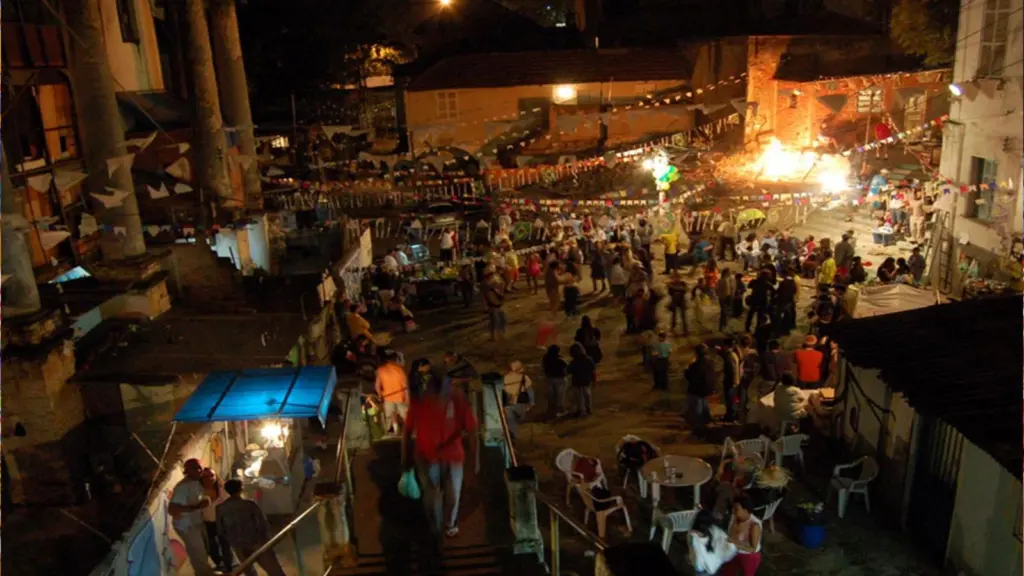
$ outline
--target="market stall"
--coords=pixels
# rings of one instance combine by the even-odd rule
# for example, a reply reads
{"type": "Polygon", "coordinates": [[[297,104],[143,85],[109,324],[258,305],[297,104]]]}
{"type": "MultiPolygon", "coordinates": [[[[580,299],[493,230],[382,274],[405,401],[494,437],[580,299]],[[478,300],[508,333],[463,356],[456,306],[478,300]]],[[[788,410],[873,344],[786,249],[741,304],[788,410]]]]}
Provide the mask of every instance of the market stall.
{"type": "Polygon", "coordinates": [[[247,495],[259,504],[267,515],[295,513],[304,478],[303,430],[310,418],[316,418],[324,427],[337,378],[333,367],[325,366],[212,372],[201,382],[174,418],[177,422],[206,423],[223,422],[227,424],[229,439],[226,449],[231,463],[232,476],[243,481],[247,495]]]}

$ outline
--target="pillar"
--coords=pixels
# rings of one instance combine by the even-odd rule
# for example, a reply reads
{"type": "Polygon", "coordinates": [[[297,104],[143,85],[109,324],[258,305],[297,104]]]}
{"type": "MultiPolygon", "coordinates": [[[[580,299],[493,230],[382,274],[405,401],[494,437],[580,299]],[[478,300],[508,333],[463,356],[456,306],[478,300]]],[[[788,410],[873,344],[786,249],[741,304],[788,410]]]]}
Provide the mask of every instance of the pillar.
{"type": "Polygon", "coordinates": [[[203,191],[213,194],[219,206],[229,210],[238,210],[242,204],[233,198],[230,182],[226,168],[226,142],[217,83],[210,40],[204,0],[185,0],[185,18],[188,28],[189,62],[192,68],[193,94],[196,104],[195,147],[196,151],[195,158],[199,183],[203,191]]]}
{"type": "Polygon", "coordinates": [[[81,148],[85,153],[85,163],[88,174],[86,188],[90,194],[88,202],[100,222],[105,225],[100,237],[100,248],[105,260],[116,261],[142,256],[146,251],[132,175],[129,167],[121,168],[109,176],[107,160],[127,154],[123,125],[118,108],[115,83],[107,61],[108,55],[104,43],[104,29],[98,2],[91,0],[67,0],[62,2],[66,21],[71,33],[66,45],[74,104],[79,126],[81,148]],[[91,193],[108,194],[107,187],[128,193],[121,205],[107,209],[98,201],[91,197],[91,193]],[[122,236],[107,228],[114,227],[124,231],[122,236]]]}
{"type": "Polygon", "coordinates": [[[29,246],[26,236],[29,226],[23,211],[24,200],[23,189],[14,190],[10,177],[5,149],[1,158],[2,181],[0,185],[0,199],[2,199],[2,262],[0,266],[4,275],[11,277],[4,283],[5,295],[3,303],[3,313],[7,318],[35,313],[40,309],[40,298],[34,274],[29,246]]]}
{"type": "Polygon", "coordinates": [[[235,0],[211,0],[210,5],[210,13],[212,29],[212,39],[216,61],[216,71],[221,91],[223,113],[227,124],[236,128],[239,136],[241,153],[253,159],[244,170],[243,177],[246,206],[258,206],[261,185],[256,160],[256,147],[248,87],[238,26],[235,0]]]}

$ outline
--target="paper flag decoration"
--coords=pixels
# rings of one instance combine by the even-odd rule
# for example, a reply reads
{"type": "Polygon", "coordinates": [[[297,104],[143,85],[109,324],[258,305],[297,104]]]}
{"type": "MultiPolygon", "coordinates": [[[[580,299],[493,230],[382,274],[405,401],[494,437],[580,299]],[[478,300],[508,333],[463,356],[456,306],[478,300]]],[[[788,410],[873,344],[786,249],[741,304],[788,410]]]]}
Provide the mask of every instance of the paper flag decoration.
{"type": "Polygon", "coordinates": [[[158,199],[165,198],[170,196],[170,194],[163,182],[158,190],[148,185],[146,187],[152,199],[158,199]]]}
{"type": "Polygon", "coordinates": [[[177,194],[181,194],[190,192],[194,189],[187,184],[179,182],[175,186],[173,191],[177,194]]]}
{"type": "Polygon", "coordinates": [[[121,237],[126,236],[128,230],[124,227],[116,226],[112,228],[115,235],[116,236],[121,237]]]}
{"type": "Polygon", "coordinates": [[[75,185],[83,181],[87,178],[87,174],[85,172],[78,170],[57,170],[54,174],[55,182],[58,190],[62,192],[75,185]]]}
{"type": "Polygon", "coordinates": [[[0,277],[0,284],[5,283],[7,283],[5,282],[14,276],[12,275],[2,275],[2,277],[0,277]]]}
{"type": "Polygon", "coordinates": [[[127,140],[125,144],[130,147],[134,147],[138,148],[138,152],[140,152],[147,148],[155,139],[157,135],[157,132],[153,132],[147,137],[127,140]]]}
{"type": "Polygon", "coordinates": [[[99,230],[98,222],[95,217],[87,213],[83,213],[81,216],[81,220],[79,226],[79,237],[85,237],[95,233],[99,230]]]}
{"type": "Polygon", "coordinates": [[[123,191],[110,187],[105,187],[106,190],[111,193],[109,196],[92,193],[92,197],[101,202],[105,208],[109,209],[122,205],[124,200],[131,192],[123,191]]]}
{"type": "Polygon", "coordinates": [[[39,233],[39,239],[44,251],[50,250],[64,240],[70,237],[70,232],[63,230],[41,230],[39,233]]]}
{"type": "Polygon", "coordinates": [[[187,158],[181,157],[165,169],[165,172],[178,179],[187,181],[191,180],[191,171],[190,164],[187,158]]]}
{"type": "Polygon", "coordinates": [[[272,166],[267,170],[266,175],[271,177],[284,175],[283,171],[275,166],[272,166]]]}
{"type": "Polygon", "coordinates": [[[108,176],[112,177],[115,172],[120,168],[125,167],[130,168],[134,159],[135,153],[130,153],[122,156],[111,158],[107,160],[108,176]]]}
{"type": "Polygon", "coordinates": [[[190,148],[190,143],[178,143],[167,146],[167,148],[176,148],[179,154],[185,154],[190,148]]]}
{"type": "Polygon", "coordinates": [[[27,185],[34,190],[41,192],[45,192],[49,190],[51,182],[53,181],[53,175],[48,173],[32,176],[27,178],[27,185]]]}

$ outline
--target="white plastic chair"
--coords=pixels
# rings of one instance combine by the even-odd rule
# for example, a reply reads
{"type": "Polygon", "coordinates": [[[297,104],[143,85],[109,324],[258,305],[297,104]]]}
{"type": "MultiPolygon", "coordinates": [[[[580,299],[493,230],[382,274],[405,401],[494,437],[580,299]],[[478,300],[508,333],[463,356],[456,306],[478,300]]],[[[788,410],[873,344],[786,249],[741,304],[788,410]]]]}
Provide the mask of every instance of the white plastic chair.
{"type": "Polygon", "coordinates": [[[765,507],[762,518],[761,519],[763,524],[767,523],[772,534],[775,534],[774,516],[783,499],[780,498],[765,507]]]}
{"type": "Polygon", "coordinates": [[[775,456],[775,464],[781,468],[785,457],[795,456],[799,462],[802,472],[804,469],[804,458],[802,449],[809,439],[809,436],[805,434],[794,434],[783,436],[773,441],[770,447],[775,456]]]}
{"type": "Polygon", "coordinates": [[[570,448],[562,450],[555,458],[555,467],[564,473],[567,481],[566,494],[566,502],[568,506],[571,502],[571,494],[575,490],[582,494],[581,486],[589,490],[597,486],[607,488],[607,480],[603,471],[600,461],[597,461],[596,478],[592,481],[587,483],[581,474],[574,471],[575,464],[581,459],[588,457],[570,448]]]}
{"type": "Polygon", "coordinates": [[[632,533],[631,523],[628,511],[621,496],[611,496],[607,498],[598,498],[594,496],[589,487],[579,490],[585,506],[584,525],[588,524],[591,512],[595,515],[598,529],[598,534],[601,539],[605,539],[607,518],[610,514],[620,510],[624,516],[628,532],[632,533]],[[597,509],[600,504],[601,509],[597,509]]]}
{"type": "Polygon", "coordinates": [[[754,455],[760,457],[762,461],[766,461],[769,452],[771,440],[763,435],[757,438],[737,441],[734,441],[731,437],[727,437],[723,445],[721,459],[724,460],[729,452],[730,448],[734,449],[737,454],[741,456],[754,455]]]}
{"type": "Polygon", "coordinates": [[[861,494],[864,498],[866,509],[870,514],[869,484],[878,476],[879,470],[877,462],[871,457],[865,456],[849,464],[839,465],[834,468],[833,476],[830,482],[829,497],[834,489],[838,492],[839,518],[844,517],[850,494],[861,494]],[[861,472],[858,478],[852,479],[841,476],[842,470],[852,468],[861,464],[861,472]]]}
{"type": "MultiPolygon", "coordinates": [[[[623,483],[622,488],[626,490],[631,473],[637,477],[638,489],[642,498],[647,498],[648,484],[639,469],[633,470],[626,469],[623,474],[623,483]]],[[[637,442],[644,442],[643,438],[633,435],[625,435],[620,440],[616,447],[616,454],[619,454],[623,446],[628,443],[637,442]]],[[[658,449],[652,445],[652,449],[654,449],[655,453],[659,453],[658,449]]]]}
{"type": "Polygon", "coordinates": [[[672,538],[675,533],[686,532],[691,530],[700,511],[700,508],[690,510],[668,513],[664,513],[655,507],[654,515],[650,532],[649,540],[653,540],[657,529],[661,528],[663,533],[661,541],[661,545],[666,554],[668,553],[672,538]]]}

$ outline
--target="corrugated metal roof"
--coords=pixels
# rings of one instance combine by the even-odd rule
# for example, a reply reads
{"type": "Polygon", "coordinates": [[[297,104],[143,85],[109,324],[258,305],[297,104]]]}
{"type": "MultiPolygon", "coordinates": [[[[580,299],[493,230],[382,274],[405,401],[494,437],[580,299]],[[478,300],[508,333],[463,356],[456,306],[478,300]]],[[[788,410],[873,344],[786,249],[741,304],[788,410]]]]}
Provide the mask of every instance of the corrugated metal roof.
{"type": "Polygon", "coordinates": [[[891,389],[904,395],[909,405],[922,414],[941,418],[990,455],[1018,478],[1022,477],[1022,370],[1024,366],[1024,328],[1021,296],[957,302],[839,323],[830,329],[846,360],[859,367],[880,370],[880,377],[891,389]]]}
{"type": "Polygon", "coordinates": [[[620,81],[690,80],[693,63],[682,51],[649,49],[625,50],[573,50],[478,54],[446,58],[417,76],[408,87],[408,91],[423,91],[447,89],[569,84],[620,81]]]}

